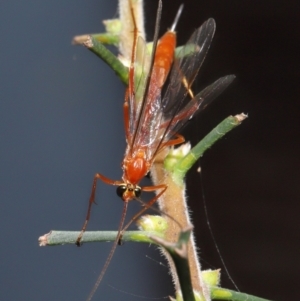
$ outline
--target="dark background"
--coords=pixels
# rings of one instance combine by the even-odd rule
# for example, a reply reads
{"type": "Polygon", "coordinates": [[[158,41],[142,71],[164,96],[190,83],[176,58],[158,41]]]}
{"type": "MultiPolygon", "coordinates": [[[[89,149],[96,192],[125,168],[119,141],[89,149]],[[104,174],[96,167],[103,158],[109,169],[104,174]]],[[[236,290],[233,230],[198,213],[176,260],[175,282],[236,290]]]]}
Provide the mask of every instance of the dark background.
{"type": "MultiPolygon", "coordinates": [[[[93,176],[96,171],[114,179],[120,179],[121,173],[120,165],[125,147],[122,113],[124,88],[109,68],[84,48],[71,46],[71,38],[77,34],[103,31],[101,20],[116,17],[117,1],[94,1],[65,0],[60,2],[44,1],[13,1],[2,3],[0,11],[1,52],[0,149],[0,223],[1,229],[0,300],[84,300],[98,275],[110,248],[110,244],[86,244],[81,249],[71,245],[47,248],[38,247],[37,238],[52,229],[77,230],[82,226],[93,176]]],[[[202,177],[195,171],[198,166],[189,172],[187,186],[203,268],[223,268],[207,225],[202,195],[203,189],[210,223],[222,256],[233,279],[241,291],[275,300],[298,300],[299,240],[299,128],[299,6],[298,1],[185,1],[185,9],[178,25],[179,44],[183,44],[195,29],[210,17],[216,18],[217,30],[213,43],[195,87],[197,91],[221,76],[234,73],[238,77],[229,89],[184,130],[184,136],[194,144],[227,116],[243,112],[249,115],[248,120],[220,141],[201,158],[202,177]]],[[[144,245],[127,243],[118,249],[94,300],[141,300],[141,296],[149,298],[171,296],[173,292],[167,268],[160,264],[162,260],[155,248],[144,245]]],[[[121,213],[122,204],[112,187],[101,185],[97,196],[98,206],[94,207],[89,229],[116,229],[121,213]]],[[[162,33],[170,26],[181,1],[163,1],[162,33]]],[[[148,1],[146,7],[148,39],[151,40],[157,2],[148,1]]],[[[221,284],[228,288],[234,288],[224,271],[221,284]]],[[[131,216],[138,206],[133,203],[127,216],[131,216]]]]}

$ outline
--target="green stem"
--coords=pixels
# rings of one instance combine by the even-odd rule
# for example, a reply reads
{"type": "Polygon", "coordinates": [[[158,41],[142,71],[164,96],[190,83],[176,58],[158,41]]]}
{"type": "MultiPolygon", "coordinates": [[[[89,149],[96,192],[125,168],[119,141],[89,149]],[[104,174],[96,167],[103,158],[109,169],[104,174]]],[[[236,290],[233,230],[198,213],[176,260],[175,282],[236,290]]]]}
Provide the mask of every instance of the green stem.
{"type": "Polygon", "coordinates": [[[271,301],[266,299],[250,295],[245,293],[237,292],[230,290],[217,287],[211,287],[211,298],[214,300],[222,300],[241,301],[271,301]]]}
{"type": "MultiPolygon", "coordinates": [[[[52,231],[40,237],[39,240],[40,246],[51,246],[67,244],[75,244],[76,241],[80,233],[79,231],[52,231]]],[[[101,242],[114,241],[117,236],[118,231],[86,231],[83,236],[81,241],[84,243],[89,242],[101,242]]],[[[145,231],[127,231],[123,234],[122,239],[124,241],[129,241],[149,243],[153,243],[154,242],[148,237],[153,235],[161,237],[163,235],[157,232],[151,231],[153,232],[145,231]]]]}
{"type": "Polygon", "coordinates": [[[230,131],[236,127],[241,124],[241,122],[248,116],[243,113],[235,116],[230,116],[225,119],[207,135],[194,147],[192,148],[190,152],[176,163],[173,168],[173,176],[172,174],[173,179],[176,183],[181,184],[187,172],[199,158],[203,155],[205,151],[209,148],[217,141],[230,131]]]}
{"type": "Polygon", "coordinates": [[[101,33],[97,34],[92,34],[91,36],[98,41],[104,44],[118,46],[119,42],[119,35],[116,35],[108,33],[101,33]]]}
{"type": "MultiPolygon", "coordinates": [[[[191,228],[189,228],[181,232],[177,243],[170,243],[164,240],[162,233],[154,231],[126,231],[121,239],[124,241],[138,242],[145,243],[152,243],[160,245],[166,249],[174,261],[179,278],[182,296],[182,300],[187,301],[195,301],[196,299],[192,287],[187,255],[186,251],[191,231],[191,228]]],[[[44,235],[39,238],[40,246],[52,246],[68,244],[75,244],[77,238],[80,232],[78,231],[52,231],[44,235]]],[[[215,300],[249,301],[271,301],[269,300],[238,292],[214,286],[210,286],[211,298],[215,300]]],[[[83,243],[92,242],[103,242],[114,241],[117,235],[117,231],[88,231],[84,233],[82,240],[83,243]]],[[[202,300],[201,296],[199,300],[202,300]]]]}
{"type": "Polygon", "coordinates": [[[122,64],[120,60],[110,51],[100,42],[93,36],[88,35],[90,36],[86,36],[87,38],[83,43],[88,49],[99,57],[113,69],[117,75],[121,80],[121,81],[127,85],[128,81],[128,68],[122,64]]]}

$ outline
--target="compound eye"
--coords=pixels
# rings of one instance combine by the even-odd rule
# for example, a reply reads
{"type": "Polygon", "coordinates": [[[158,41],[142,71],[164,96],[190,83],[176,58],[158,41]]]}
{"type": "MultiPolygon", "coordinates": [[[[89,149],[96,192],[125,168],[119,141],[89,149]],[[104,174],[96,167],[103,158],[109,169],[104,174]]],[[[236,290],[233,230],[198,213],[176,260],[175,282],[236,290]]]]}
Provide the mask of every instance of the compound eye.
{"type": "Polygon", "coordinates": [[[140,187],[136,187],[134,190],[135,197],[140,197],[141,193],[141,188],[140,187]]]}
{"type": "Polygon", "coordinates": [[[116,191],[117,195],[121,198],[123,197],[123,195],[127,189],[127,186],[125,185],[121,185],[117,187],[116,191]]]}

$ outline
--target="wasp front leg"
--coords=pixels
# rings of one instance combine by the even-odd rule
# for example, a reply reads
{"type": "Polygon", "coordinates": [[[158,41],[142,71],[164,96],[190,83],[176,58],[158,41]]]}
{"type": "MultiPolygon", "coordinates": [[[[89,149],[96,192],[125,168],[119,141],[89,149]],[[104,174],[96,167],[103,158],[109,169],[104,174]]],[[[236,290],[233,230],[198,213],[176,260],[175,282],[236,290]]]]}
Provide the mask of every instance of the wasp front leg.
{"type": "Polygon", "coordinates": [[[108,178],[99,173],[98,173],[96,174],[95,175],[93,181],[91,193],[89,200],[88,208],[85,221],[83,225],[82,229],[77,239],[75,244],[78,246],[82,245],[81,244],[81,240],[83,235],[86,230],[88,222],[90,218],[91,208],[93,203],[97,203],[95,201],[95,196],[97,184],[97,181],[100,180],[107,184],[112,185],[119,185],[123,182],[119,181],[115,181],[108,178]]]}

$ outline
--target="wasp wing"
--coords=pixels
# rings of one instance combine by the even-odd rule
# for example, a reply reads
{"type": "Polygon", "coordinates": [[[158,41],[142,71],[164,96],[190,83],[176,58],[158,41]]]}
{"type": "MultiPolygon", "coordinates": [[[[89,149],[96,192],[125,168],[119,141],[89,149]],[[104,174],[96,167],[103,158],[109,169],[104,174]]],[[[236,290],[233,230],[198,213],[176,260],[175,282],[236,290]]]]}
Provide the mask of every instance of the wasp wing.
{"type": "Polygon", "coordinates": [[[133,66],[133,79],[129,79],[129,132],[129,145],[131,142],[133,136],[135,132],[140,114],[141,107],[145,92],[145,85],[149,71],[150,58],[148,54],[147,49],[146,43],[142,37],[138,37],[137,40],[133,58],[134,61],[130,64],[133,66]]]}
{"type": "Polygon", "coordinates": [[[151,59],[146,58],[146,45],[140,38],[137,42],[137,45],[131,66],[136,65],[141,68],[141,72],[142,76],[138,76],[138,70],[131,70],[136,75],[133,75],[134,81],[129,79],[129,91],[132,91],[130,97],[129,135],[130,137],[128,146],[126,152],[131,152],[131,155],[142,150],[146,153],[146,160],[150,160],[152,157],[151,153],[153,149],[156,150],[155,144],[160,126],[157,121],[162,120],[161,97],[161,88],[156,79],[157,74],[160,78],[163,71],[160,67],[154,66],[155,54],[158,41],[159,25],[161,15],[162,5],[160,1],[158,6],[152,52],[150,58],[151,59]],[[140,56],[136,54],[139,49],[141,49],[143,54],[140,56]],[[131,87],[133,81],[135,86],[136,87],[131,87]]]}
{"type": "Polygon", "coordinates": [[[182,49],[175,61],[170,75],[169,84],[162,102],[164,117],[164,122],[161,123],[161,129],[162,135],[161,142],[157,150],[158,152],[162,144],[172,138],[193,116],[201,111],[212,101],[225,90],[235,77],[234,75],[229,75],[219,79],[207,87],[194,97],[191,87],[196,77],[208,51],[215,31],[215,21],[209,18],[201,27],[195,31],[187,43],[182,49]],[[188,93],[191,97],[187,97],[188,93]],[[185,100],[190,99],[189,102],[185,100]]]}
{"type": "Polygon", "coordinates": [[[169,124],[168,132],[166,134],[165,139],[168,139],[176,133],[179,132],[186,123],[189,120],[204,109],[216,98],[230,85],[235,78],[235,75],[227,75],[217,80],[197,94],[193,99],[189,101],[187,105],[179,111],[179,112],[172,120],[169,124]]]}
{"type": "Polygon", "coordinates": [[[185,46],[181,50],[174,62],[169,78],[169,85],[162,101],[162,105],[164,110],[165,121],[172,119],[179,111],[182,107],[187,94],[191,88],[192,85],[205,58],[212,41],[216,27],[214,19],[208,19],[203,25],[194,32],[185,46]]]}
{"type": "Polygon", "coordinates": [[[147,159],[150,160],[153,156],[153,154],[156,150],[160,142],[161,123],[163,119],[163,109],[161,105],[161,88],[160,84],[158,80],[164,74],[165,70],[162,68],[157,66],[153,66],[151,73],[151,80],[149,84],[148,92],[146,96],[143,104],[141,108],[138,120],[139,124],[136,126],[135,131],[134,142],[132,148],[132,152],[135,149],[143,149],[146,154],[147,159]]]}
{"type": "Polygon", "coordinates": [[[182,124],[194,114],[196,110],[196,101],[186,107],[187,103],[185,102],[187,94],[191,92],[191,87],[207,54],[213,38],[216,26],[214,19],[209,19],[201,25],[201,27],[194,32],[186,44],[175,58],[169,78],[169,84],[162,100],[161,105],[163,112],[163,118],[165,119],[160,121],[160,141],[154,154],[154,157],[160,149],[161,145],[168,140],[171,136],[175,134],[174,130],[177,124],[182,124]]]}

